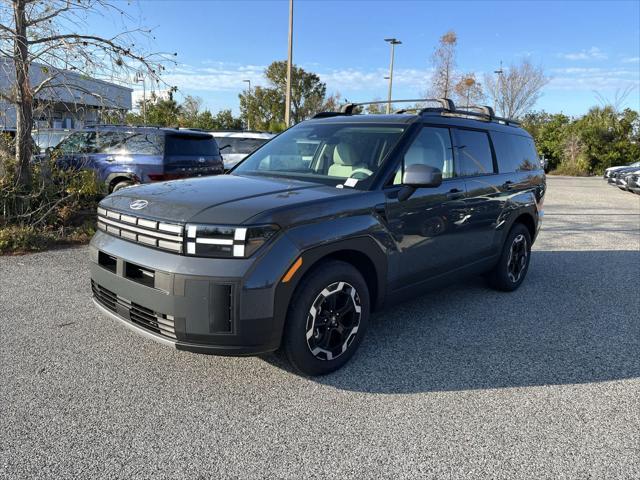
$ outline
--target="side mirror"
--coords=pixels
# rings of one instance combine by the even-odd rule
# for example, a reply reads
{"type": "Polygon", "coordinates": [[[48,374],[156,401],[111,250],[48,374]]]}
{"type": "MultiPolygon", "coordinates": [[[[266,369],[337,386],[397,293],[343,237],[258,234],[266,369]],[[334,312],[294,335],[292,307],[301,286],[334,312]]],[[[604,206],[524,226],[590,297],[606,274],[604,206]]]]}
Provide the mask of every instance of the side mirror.
{"type": "Polygon", "coordinates": [[[434,188],[440,186],[442,183],[442,172],[437,168],[421,164],[413,164],[407,166],[404,173],[403,182],[404,188],[399,192],[398,197],[399,201],[403,201],[409,198],[414,193],[417,188],[434,188]]]}

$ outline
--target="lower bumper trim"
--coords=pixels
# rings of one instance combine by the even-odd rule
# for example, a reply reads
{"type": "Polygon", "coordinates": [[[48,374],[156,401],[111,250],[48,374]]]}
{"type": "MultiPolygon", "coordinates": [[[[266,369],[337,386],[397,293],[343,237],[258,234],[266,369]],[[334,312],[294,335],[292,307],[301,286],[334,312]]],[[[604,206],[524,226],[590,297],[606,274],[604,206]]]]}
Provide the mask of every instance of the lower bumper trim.
{"type": "Polygon", "coordinates": [[[198,344],[186,342],[179,340],[173,340],[145,329],[121,317],[103,306],[93,297],[93,302],[100,311],[107,316],[117,321],[138,334],[162,344],[176,349],[198,353],[210,354],[226,356],[249,356],[272,352],[276,349],[267,345],[247,346],[238,346],[198,344]]]}

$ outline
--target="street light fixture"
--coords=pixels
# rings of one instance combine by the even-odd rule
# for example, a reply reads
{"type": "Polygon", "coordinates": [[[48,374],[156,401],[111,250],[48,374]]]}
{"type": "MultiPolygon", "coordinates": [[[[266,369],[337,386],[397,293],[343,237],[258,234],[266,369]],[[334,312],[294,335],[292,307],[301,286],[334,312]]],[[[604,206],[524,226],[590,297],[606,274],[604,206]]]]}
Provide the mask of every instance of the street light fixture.
{"type": "Polygon", "coordinates": [[[392,113],[391,112],[392,88],[393,76],[394,58],[395,46],[402,43],[401,41],[395,38],[386,38],[383,40],[391,45],[391,55],[389,75],[388,96],[388,100],[386,112],[388,114],[392,113]]]}
{"type": "MultiPolygon", "coordinates": [[[[249,79],[244,79],[243,81],[244,83],[248,83],[248,90],[249,96],[251,93],[251,80],[249,79]]],[[[250,130],[250,119],[249,112],[247,112],[247,130],[250,130]]]]}

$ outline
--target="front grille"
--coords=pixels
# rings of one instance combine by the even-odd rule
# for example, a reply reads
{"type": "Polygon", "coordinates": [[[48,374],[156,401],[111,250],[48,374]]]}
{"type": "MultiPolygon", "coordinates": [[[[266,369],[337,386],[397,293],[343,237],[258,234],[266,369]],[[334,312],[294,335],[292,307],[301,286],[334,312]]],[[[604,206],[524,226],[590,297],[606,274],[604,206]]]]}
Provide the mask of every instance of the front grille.
{"type": "Polygon", "coordinates": [[[183,233],[184,229],[182,225],[175,224],[146,219],[105,209],[100,207],[98,210],[97,228],[109,234],[120,237],[127,240],[148,246],[170,251],[177,253],[182,253],[183,249],[183,233]]]}
{"type": "Polygon", "coordinates": [[[130,301],[116,294],[92,281],[91,285],[94,298],[104,307],[122,317],[146,329],[172,339],[176,339],[174,317],[170,315],[159,313],[130,301]]]}

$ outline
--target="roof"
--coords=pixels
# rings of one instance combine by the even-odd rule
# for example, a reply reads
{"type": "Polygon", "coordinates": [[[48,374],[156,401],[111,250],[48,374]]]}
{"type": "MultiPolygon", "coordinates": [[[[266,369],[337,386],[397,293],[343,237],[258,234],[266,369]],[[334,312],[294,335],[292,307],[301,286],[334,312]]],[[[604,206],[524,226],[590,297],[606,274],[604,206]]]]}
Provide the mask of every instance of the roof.
{"type": "Polygon", "coordinates": [[[236,138],[267,139],[269,139],[275,136],[275,134],[267,132],[253,131],[210,131],[206,132],[216,137],[221,138],[225,137],[236,138]]]}
{"type": "Polygon", "coordinates": [[[513,134],[513,127],[520,127],[520,123],[512,119],[496,116],[492,107],[486,106],[469,105],[464,108],[457,108],[452,100],[448,98],[433,98],[429,99],[418,99],[362,102],[358,103],[349,103],[342,105],[339,111],[321,112],[312,117],[317,121],[344,123],[366,123],[370,122],[385,123],[410,123],[428,118],[430,120],[435,119],[434,123],[440,123],[450,125],[466,125],[470,123],[477,127],[481,125],[485,129],[499,130],[503,127],[510,127],[513,134]],[[380,105],[390,103],[413,103],[413,106],[399,110],[392,114],[359,114],[358,112],[364,105],[380,105]],[[425,106],[429,104],[437,104],[437,107],[425,106]]]}
{"type": "MultiPolygon", "coordinates": [[[[71,103],[106,108],[111,108],[127,110],[131,109],[131,95],[132,89],[126,86],[87,76],[79,72],[52,67],[37,63],[32,63],[29,70],[29,80],[32,85],[37,85],[50,77],[54,77],[55,81],[52,86],[43,88],[37,95],[38,99],[44,101],[71,103]]],[[[15,81],[13,74],[15,70],[14,62],[11,58],[0,56],[0,89],[11,89],[15,81]]]]}
{"type": "Polygon", "coordinates": [[[158,133],[159,132],[187,136],[201,136],[212,137],[211,133],[202,131],[155,126],[119,125],[121,124],[100,124],[98,125],[85,126],[84,130],[94,131],[98,130],[107,131],[141,131],[158,133]]]}

